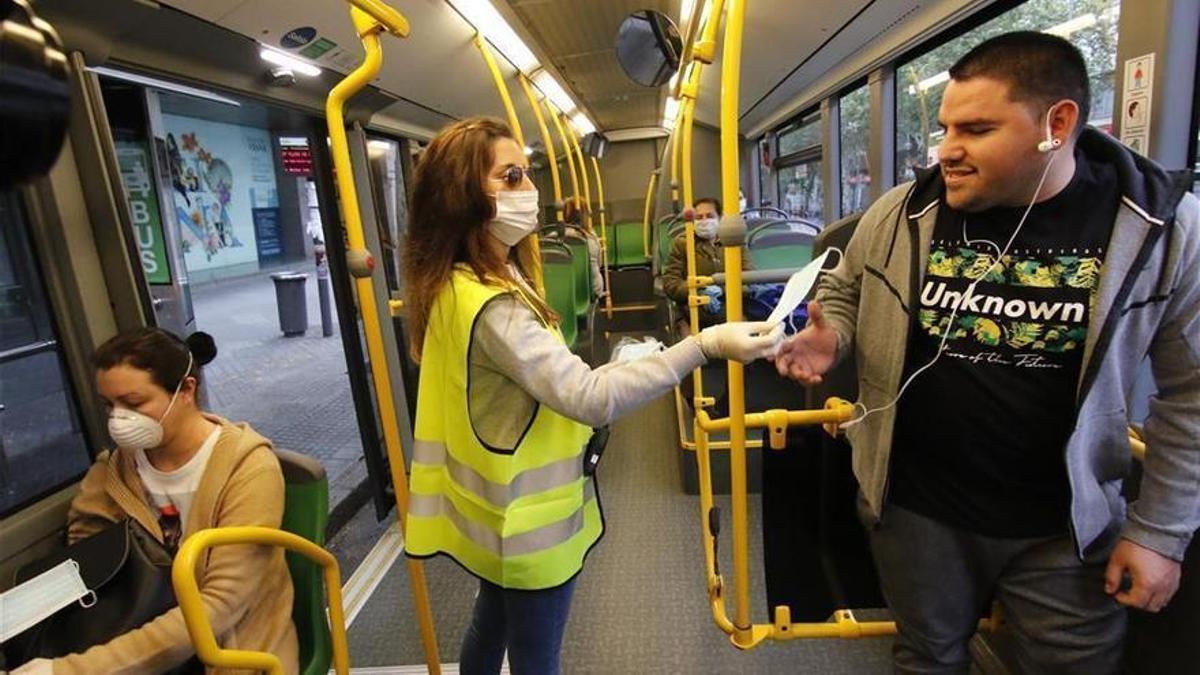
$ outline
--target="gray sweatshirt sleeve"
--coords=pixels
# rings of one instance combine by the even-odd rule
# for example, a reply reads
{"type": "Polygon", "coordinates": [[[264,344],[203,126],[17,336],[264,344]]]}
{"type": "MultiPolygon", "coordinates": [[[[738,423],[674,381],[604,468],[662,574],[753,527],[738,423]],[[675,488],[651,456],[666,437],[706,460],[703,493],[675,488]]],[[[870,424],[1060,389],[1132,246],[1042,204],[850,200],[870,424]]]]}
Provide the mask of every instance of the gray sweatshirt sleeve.
{"type": "Polygon", "coordinates": [[[578,356],[573,353],[539,322],[530,308],[512,296],[501,296],[490,302],[482,311],[473,329],[473,355],[488,362],[486,366],[500,372],[538,401],[563,415],[593,427],[604,426],[634,409],[670,391],[691,371],[705,363],[706,359],[695,337],[690,337],[664,351],[628,362],[608,364],[594,370],[578,356]]]}

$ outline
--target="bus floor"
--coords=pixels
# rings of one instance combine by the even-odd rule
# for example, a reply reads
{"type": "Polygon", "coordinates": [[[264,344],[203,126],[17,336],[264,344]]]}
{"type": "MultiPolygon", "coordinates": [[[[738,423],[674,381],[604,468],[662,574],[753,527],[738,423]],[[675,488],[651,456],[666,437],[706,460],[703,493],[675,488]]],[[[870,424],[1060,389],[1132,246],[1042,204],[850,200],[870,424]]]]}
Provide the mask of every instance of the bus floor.
{"type": "MultiPolygon", "coordinates": [[[[851,640],[798,640],[765,644],[747,652],[738,651],[713,623],[704,590],[704,571],[700,540],[698,497],[683,494],[672,398],[667,395],[615,424],[599,472],[599,487],[607,528],[605,537],[589,556],[578,584],[563,645],[562,660],[564,673],[889,673],[891,638],[851,640]]],[[[407,577],[407,565],[392,563],[359,612],[352,606],[349,634],[351,664],[377,672],[423,672],[423,668],[383,668],[424,663],[407,577]]],[[[470,616],[478,582],[449,559],[443,557],[427,561],[425,566],[443,663],[455,662],[470,616]]],[[[750,496],[752,599],[755,621],[767,622],[762,568],[761,511],[757,496],[750,496]]],[[[727,516],[720,543],[722,571],[731,585],[730,525],[727,516]]],[[[384,555],[384,564],[398,554],[399,543],[393,524],[381,527],[394,539],[392,555],[384,555]]],[[[730,514],[729,497],[716,498],[724,513],[730,514]]],[[[348,583],[360,595],[362,573],[348,583]]],[[[341,533],[338,538],[354,538],[352,533],[341,533]]]]}

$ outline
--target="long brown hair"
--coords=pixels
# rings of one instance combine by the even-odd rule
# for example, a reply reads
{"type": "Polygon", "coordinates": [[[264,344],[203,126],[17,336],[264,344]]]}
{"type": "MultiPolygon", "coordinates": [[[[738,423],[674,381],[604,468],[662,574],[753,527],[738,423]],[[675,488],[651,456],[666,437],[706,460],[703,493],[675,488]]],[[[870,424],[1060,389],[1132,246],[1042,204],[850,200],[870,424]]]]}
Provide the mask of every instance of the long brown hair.
{"type": "MultiPolygon", "coordinates": [[[[497,119],[486,117],[473,117],[448,125],[430,143],[416,167],[404,257],[407,287],[407,308],[410,325],[410,349],[415,359],[419,360],[434,301],[450,279],[456,264],[468,264],[481,283],[517,284],[506,263],[492,254],[493,247],[485,226],[495,215],[495,203],[483,185],[494,161],[493,143],[500,138],[515,139],[509,127],[497,119]]],[[[514,247],[516,267],[528,286],[534,288],[534,271],[539,265],[530,236],[514,247]]],[[[539,295],[523,294],[540,316],[551,323],[559,319],[539,295]]]]}

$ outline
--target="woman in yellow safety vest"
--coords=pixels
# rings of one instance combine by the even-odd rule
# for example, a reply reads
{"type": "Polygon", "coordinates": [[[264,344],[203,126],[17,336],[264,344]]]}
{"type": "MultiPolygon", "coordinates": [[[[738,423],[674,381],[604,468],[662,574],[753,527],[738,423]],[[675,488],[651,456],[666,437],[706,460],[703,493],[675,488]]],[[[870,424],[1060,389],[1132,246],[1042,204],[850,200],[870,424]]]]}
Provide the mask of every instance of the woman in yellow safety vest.
{"type": "Polygon", "coordinates": [[[480,590],[460,656],[461,673],[499,673],[506,650],[513,673],[557,673],[560,648],[575,581],[586,555],[602,536],[603,522],[591,469],[596,458],[587,448],[592,430],[671,390],[683,376],[712,358],[746,362],[775,353],[783,329],[759,323],[730,323],[714,326],[661,352],[594,370],[567,348],[558,329],[559,318],[535,289],[533,236],[538,226],[539,202],[525,154],[506,124],[490,118],[473,118],[450,124],[431,142],[417,166],[405,258],[412,351],[421,364],[405,551],[416,558],[447,554],[480,580],[480,590]]]}

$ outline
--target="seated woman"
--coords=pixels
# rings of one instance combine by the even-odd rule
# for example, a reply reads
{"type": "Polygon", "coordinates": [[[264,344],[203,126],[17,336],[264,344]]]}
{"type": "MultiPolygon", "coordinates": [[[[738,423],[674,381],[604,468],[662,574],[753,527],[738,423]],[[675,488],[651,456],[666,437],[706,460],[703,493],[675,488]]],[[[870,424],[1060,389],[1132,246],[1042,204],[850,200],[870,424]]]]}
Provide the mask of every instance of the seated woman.
{"type": "MultiPolygon", "coordinates": [[[[68,515],[68,539],[71,544],[130,517],[172,550],[197,530],[226,526],[280,527],[284,508],[284,479],[270,442],[244,423],[235,424],[199,409],[200,368],[217,353],[211,337],[199,332],[186,342],[159,328],[143,328],[114,337],[99,347],[93,358],[97,388],[110,408],[108,430],[118,449],[100,454],[84,479],[68,515]]],[[[292,618],[293,589],[282,549],[262,546],[224,546],[211,549],[198,568],[199,588],[214,631],[222,645],[277,654],[289,674],[298,671],[298,641],[292,618]]],[[[175,607],[135,629],[78,654],[27,663],[18,673],[158,673],[182,664],[195,653],[180,610],[175,607]]]]}
{"type": "Polygon", "coordinates": [[[605,281],[601,267],[601,244],[593,228],[589,228],[584,222],[588,215],[588,209],[586,205],[582,204],[578,197],[571,197],[565,201],[563,211],[563,219],[566,224],[574,225],[582,230],[586,236],[590,262],[592,286],[592,296],[597,297],[604,297],[605,281]]]}

